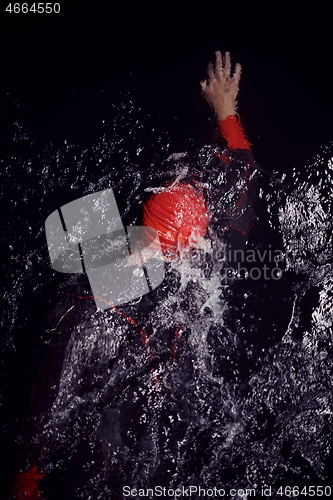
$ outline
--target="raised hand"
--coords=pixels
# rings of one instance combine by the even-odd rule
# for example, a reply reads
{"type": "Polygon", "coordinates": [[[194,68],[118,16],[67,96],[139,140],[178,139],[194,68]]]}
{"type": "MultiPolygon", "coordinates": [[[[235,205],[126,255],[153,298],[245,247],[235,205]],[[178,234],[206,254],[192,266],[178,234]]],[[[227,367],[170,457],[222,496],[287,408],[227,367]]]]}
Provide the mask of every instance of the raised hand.
{"type": "Polygon", "coordinates": [[[241,73],[241,68],[240,64],[236,64],[234,73],[231,77],[231,64],[230,53],[226,52],[223,59],[220,51],[215,52],[215,66],[211,63],[209,64],[207,69],[208,75],[207,79],[201,82],[201,86],[203,95],[208,102],[213,108],[218,120],[224,120],[227,116],[236,114],[237,110],[237,98],[241,73]]]}

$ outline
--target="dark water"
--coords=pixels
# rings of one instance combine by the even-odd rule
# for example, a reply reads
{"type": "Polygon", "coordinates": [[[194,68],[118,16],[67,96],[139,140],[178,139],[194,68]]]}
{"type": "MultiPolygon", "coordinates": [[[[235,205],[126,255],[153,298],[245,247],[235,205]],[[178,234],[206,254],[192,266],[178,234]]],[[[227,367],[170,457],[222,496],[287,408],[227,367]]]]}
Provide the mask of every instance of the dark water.
{"type": "MultiPolygon", "coordinates": [[[[157,487],[170,489],[169,498],[177,498],[170,490],[187,487],[225,490],[225,498],[250,498],[252,488],[260,498],[263,487],[272,487],[271,499],[289,497],[280,487],[329,485],[333,402],[332,397],[332,206],[333,144],[326,144],[302,170],[295,169],[291,178],[271,175],[253,165],[258,193],[256,216],[248,243],[224,232],[223,220],[226,204],[233,206],[236,188],[233,183],[225,190],[224,166],[214,155],[220,151],[214,138],[208,146],[195,137],[188,141],[188,156],[179,161],[163,161],[179,149],[176,139],[152,122],[126,93],[107,119],[87,135],[78,122],[59,131],[57,124],[36,125],[30,114],[29,101],[9,94],[2,102],[5,123],[3,132],[7,145],[2,155],[1,182],[3,241],[1,314],[2,326],[2,381],[3,425],[8,483],[13,483],[15,473],[37,464],[46,474],[39,485],[48,499],[122,499],[124,485],[139,491],[130,498],[145,496],[138,490],[157,487]],[[64,275],[51,270],[44,230],[45,217],[60,206],[87,194],[113,187],[124,224],[140,224],[141,205],[152,187],[159,187],[179,176],[186,179],[194,175],[205,185],[213,216],[209,232],[196,251],[166,265],[166,279],[156,290],[138,300],[120,307],[121,315],[112,309],[97,311],[86,275],[64,275]],[[250,278],[225,279],[226,262],[220,249],[239,249],[254,258],[245,261],[250,278]]],[[[249,158],[235,155],[232,165],[242,173],[249,158]]],[[[89,97],[98,105],[100,97],[97,93],[89,97]]],[[[146,498],[158,498],[158,488],[153,496],[148,492],[146,498]]],[[[237,265],[229,255],[229,266],[237,265]]],[[[193,489],[192,499],[200,495],[193,489]]]]}

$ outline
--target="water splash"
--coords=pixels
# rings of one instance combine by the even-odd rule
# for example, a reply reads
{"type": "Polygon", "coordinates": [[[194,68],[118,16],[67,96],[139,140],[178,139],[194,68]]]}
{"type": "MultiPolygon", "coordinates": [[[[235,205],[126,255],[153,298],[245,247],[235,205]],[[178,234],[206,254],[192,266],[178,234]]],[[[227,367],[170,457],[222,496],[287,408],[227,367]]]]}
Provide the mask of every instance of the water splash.
{"type": "MultiPolygon", "coordinates": [[[[20,434],[22,466],[33,467],[39,449],[44,448],[46,477],[40,483],[49,498],[122,498],[122,487],[146,488],[160,485],[175,488],[182,485],[248,488],[268,485],[276,489],[279,484],[296,485],[327,480],[333,405],[331,381],[332,355],[332,144],[326,145],[302,173],[294,172],[292,182],[268,179],[257,168],[250,178],[259,184],[259,200],[264,209],[253,224],[253,248],[268,248],[268,235],[276,235],[284,258],[283,277],[281,281],[222,279],[227,260],[216,257],[228,235],[224,224],[226,207],[230,211],[244,183],[235,184],[225,157],[244,173],[248,168],[248,158],[231,158],[229,152],[212,145],[201,147],[193,161],[183,154],[168,159],[171,139],[154,131],[161,153],[161,161],[144,161],[146,146],[138,131],[147,130],[132,102],[123,102],[132,112],[116,115],[107,134],[105,122],[99,138],[91,144],[69,139],[38,144],[39,139],[24,124],[13,123],[13,147],[2,159],[6,181],[1,184],[10,215],[4,222],[11,239],[7,247],[10,265],[2,269],[6,281],[2,298],[3,353],[9,361],[5,362],[4,394],[13,388],[11,363],[18,367],[17,356],[29,345],[30,353],[24,369],[29,372],[29,363],[39,360],[41,382],[35,396],[35,408],[20,434]],[[96,312],[87,281],[77,276],[59,276],[49,268],[43,225],[47,214],[68,201],[111,186],[119,197],[123,222],[137,224],[148,189],[155,192],[170,182],[186,181],[194,176],[210,194],[215,222],[193,250],[184,250],[178,259],[166,263],[167,278],[160,287],[138,301],[123,306],[120,315],[112,309],[96,312]],[[124,139],[124,129],[136,130],[130,146],[124,139]]],[[[7,432],[15,436],[17,426],[7,432]]]]}

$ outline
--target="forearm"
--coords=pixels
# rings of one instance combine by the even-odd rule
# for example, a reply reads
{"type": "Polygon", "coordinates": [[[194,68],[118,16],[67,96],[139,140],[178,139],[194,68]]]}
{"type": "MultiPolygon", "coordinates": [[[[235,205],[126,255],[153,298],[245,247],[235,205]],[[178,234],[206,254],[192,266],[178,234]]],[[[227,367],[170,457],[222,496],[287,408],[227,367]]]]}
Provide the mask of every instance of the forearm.
{"type": "Polygon", "coordinates": [[[221,136],[227,141],[227,145],[229,149],[233,150],[238,149],[251,150],[251,143],[247,139],[240,120],[239,115],[235,114],[231,114],[222,120],[218,119],[218,130],[221,136]]]}

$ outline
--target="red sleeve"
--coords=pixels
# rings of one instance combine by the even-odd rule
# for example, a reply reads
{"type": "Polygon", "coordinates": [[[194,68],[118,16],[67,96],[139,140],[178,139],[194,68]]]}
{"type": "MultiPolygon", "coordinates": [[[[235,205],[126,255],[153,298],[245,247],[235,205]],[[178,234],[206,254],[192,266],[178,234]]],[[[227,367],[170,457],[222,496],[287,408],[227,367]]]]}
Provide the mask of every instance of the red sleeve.
{"type": "Polygon", "coordinates": [[[227,118],[221,121],[218,121],[218,130],[221,135],[227,142],[228,147],[232,150],[237,149],[242,149],[251,150],[251,143],[247,139],[239,118],[238,116],[229,115],[227,118]]]}

